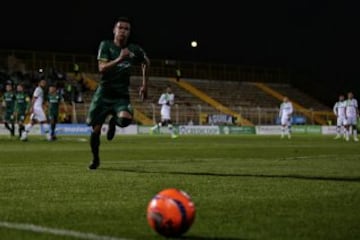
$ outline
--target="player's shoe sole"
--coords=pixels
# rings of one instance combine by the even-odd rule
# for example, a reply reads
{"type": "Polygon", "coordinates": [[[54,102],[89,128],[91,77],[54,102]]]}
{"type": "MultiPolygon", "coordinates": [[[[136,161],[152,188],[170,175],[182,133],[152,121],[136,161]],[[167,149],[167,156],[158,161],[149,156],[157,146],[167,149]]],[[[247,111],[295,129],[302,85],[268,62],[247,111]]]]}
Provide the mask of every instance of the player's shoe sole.
{"type": "Polygon", "coordinates": [[[116,126],[116,122],[115,117],[112,117],[109,122],[109,124],[107,134],[107,140],[109,140],[109,141],[113,139],[115,134],[116,126]]]}

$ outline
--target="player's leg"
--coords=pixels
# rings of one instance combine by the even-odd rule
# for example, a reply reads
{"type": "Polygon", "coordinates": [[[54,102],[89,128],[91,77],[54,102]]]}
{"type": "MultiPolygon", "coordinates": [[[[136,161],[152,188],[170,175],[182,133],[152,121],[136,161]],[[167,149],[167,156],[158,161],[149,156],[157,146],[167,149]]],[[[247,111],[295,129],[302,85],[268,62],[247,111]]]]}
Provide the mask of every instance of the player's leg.
{"type": "Polygon", "coordinates": [[[9,129],[7,130],[11,131],[11,128],[8,122],[6,120],[4,124],[4,125],[6,129],[9,129]]]}
{"type": "Polygon", "coordinates": [[[30,122],[25,125],[24,130],[22,133],[21,137],[20,138],[21,141],[27,141],[28,137],[28,135],[30,132],[33,126],[37,121],[37,117],[35,112],[33,112],[32,114],[31,112],[30,118],[30,122]]]}
{"type": "Polygon", "coordinates": [[[109,126],[107,134],[107,138],[108,140],[112,140],[114,138],[116,130],[116,126],[119,126],[120,128],[124,128],[131,124],[132,122],[132,114],[127,111],[120,111],[111,118],[109,122],[109,126]]]}
{"type": "Polygon", "coordinates": [[[107,136],[107,140],[112,140],[114,137],[116,130],[116,117],[112,116],[109,121],[108,126],[107,136]]]}
{"type": "Polygon", "coordinates": [[[14,136],[14,125],[12,123],[6,122],[5,123],[5,128],[9,130],[11,136],[14,136]]]}
{"type": "Polygon", "coordinates": [[[101,128],[106,118],[109,113],[109,108],[104,104],[103,103],[100,95],[94,95],[94,96],[90,105],[86,121],[88,125],[92,127],[92,131],[90,137],[90,145],[92,156],[92,160],[89,166],[87,167],[91,170],[96,170],[100,165],[100,158],[99,154],[100,148],[100,142],[101,128]]]}
{"type": "Polygon", "coordinates": [[[341,120],[338,116],[337,120],[336,129],[336,135],[334,139],[339,139],[341,136],[341,120]]]}
{"type": "Polygon", "coordinates": [[[25,125],[25,129],[22,133],[20,140],[25,141],[27,140],[28,135],[30,132],[33,126],[36,122],[40,123],[41,127],[45,133],[48,133],[49,129],[49,125],[48,125],[46,116],[43,109],[41,108],[35,108],[34,107],[33,112],[30,117],[30,121],[29,123],[25,125]]]}
{"type": "Polygon", "coordinates": [[[21,138],[22,133],[24,130],[25,129],[24,124],[25,116],[25,112],[18,112],[17,117],[18,130],[19,138],[21,138]]]}
{"type": "Polygon", "coordinates": [[[47,140],[51,140],[50,130],[50,126],[49,122],[45,119],[46,120],[39,121],[40,127],[40,128],[45,135],[45,137],[47,140]]]}
{"type": "Polygon", "coordinates": [[[353,125],[353,137],[354,141],[357,141],[355,142],[359,141],[358,136],[357,129],[357,125],[355,125],[357,124],[353,125]]]}
{"type": "Polygon", "coordinates": [[[56,125],[57,121],[56,120],[56,116],[49,116],[50,122],[50,138],[47,140],[54,140],[56,139],[55,128],[56,130],[56,125]]]}
{"type": "Polygon", "coordinates": [[[342,117],[341,120],[340,124],[341,126],[340,125],[341,130],[340,132],[342,137],[345,139],[346,137],[346,131],[347,131],[345,127],[346,123],[346,121],[344,117],[342,117]]]}
{"type": "Polygon", "coordinates": [[[113,110],[112,108],[113,115],[109,122],[109,126],[107,134],[107,138],[108,140],[112,140],[114,138],[116,130],[116,126],[119,126],[120,128],[124,128],[131,124],[133,120],[133,110],[131,105],[128,99],[120,99],[122,100],[118,100],[113,106],[113,110]]]}
{"type": "Polygon", "coordinates": [[[18,130],[19,138],[21,138],[22,134],[25,129],[25,127],[23,123],[24,122],[19,122],[18,126],[18,130]]]}
{"type": "Polygon", "coordinates": [[[5,128],[9,130],[11,136],[14,136],[15,127],[14,126],[14,121],[13,114],[14,113],[6,111],[8,112],[5,113],[5,124],[4,122],[5,128]]]}
{"type": "Polygon", "coordinates": [[[100,141],[101,129],[102,125],[96,125],[92,126],[92,132],[90,138],[90,145],[93,159],[92,160],[89,166],[89,168],[90,170],[94,170],[98,168],[100,164],[99,149],[100,145],[100,141]]]}
{"type": "Polygon", "coordinates": [[[14,130],[13,129],[11,122],[7,121],[4,123],[6,129],[8,129],[10,133],[11,136],[14,136],[12,134],[14,130]]]}
{"type": "Polygon", "coordinates": [[[43,109],[44,108],[35,108],[34,111],[36,115],[38,121],[42,130],[45,134],[47,140],[51,139],[50,138],[50,129],[49,125],[48,120],[43,109]]]}
{"type": "Polygon", "coordinates": [[[291,123],[292,119],[290,118],[288,118],[287,121],[287,133],[288,139],[291,139],[291,135],[292,131],[291,126],[292,128],[292,121],[291,123]]]}
{"type": "Polygon", "coordinates": [[[359,142],[357,131],[357,119],[355,115],[352,119],[351,123],[352,129],[353,140],[357,142],[358,140],[359,142]]]}
{"type": "Polygon", "coordinates": [[[10,132],[11,136],[15,136],[15,122],[13,118],[12,118],[10,122],[10,128],[11,128],[10,132]]]}
{"type": "Polygon", "coordinates": [[[349,141],[350,129],[350,125],[348,124],[348,120],[346,120],[345,123],[344,127],[345,135],[345,140],[348,141],[349,141]]]}
{"type": "Polygon", "coordinates": [[[159,132],[161,127],[162,127],[162,119],[161,121],[155,124],[150,130],[150,132],[151,134],[155,132],[155,131],[159,132]]]}
{"type": "Polygon", "coordinates": [[[171,119],[167,119],[166,122],[166,123],[168,127],[168,129],[170,133],[172,138],[176,138],[178,137],[175,132],[174,129],[171,119]]]}
{"type": "Polygon", "coordinates": [[[287,135],[288,139],[291,139],[291,131],[292,129],[291,128],[292,126],[290,122],[289,122],[287,126],[287,135]]]}
{"type": "Polygon", "coordinates": [[[281,117],[280,121],[281,127],[281,138],[284,138],[285,134],[286,134],[286,130],[287,126],[286,119],[285,117],[281,117]]]}
{"type": "Polygon", "coordinates": [[[24,130],[21,135],[20,140],[25,141],[27,140],[28,136],[28,135],[36,121],[35,118],[34,114],[31,114],[30,122],[25,125],[24,130]]]}

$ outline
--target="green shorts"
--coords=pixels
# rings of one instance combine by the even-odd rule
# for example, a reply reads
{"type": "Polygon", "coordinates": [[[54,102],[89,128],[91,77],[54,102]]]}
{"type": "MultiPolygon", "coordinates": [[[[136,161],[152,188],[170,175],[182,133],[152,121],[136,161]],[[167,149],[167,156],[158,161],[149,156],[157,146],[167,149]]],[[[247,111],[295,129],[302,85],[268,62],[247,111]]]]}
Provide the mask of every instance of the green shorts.
{"type": "Polygon", "coordinates": [[[6,111],[4,115],[4,121],[10,123],[14,122],[14,116],[12,111],[10,112],[11,111],[6,111]]]}
{"type": "Polygon", "coordinates": [[[48,115],[48,118],[51,122],[51,120],[55,120],[57,122],[59,114],[57,113],[52,113],[48,115]]]}
{"type": "Polygon", "coordinates": [[[16,115],[16,121],[19,122],[24,122],[26,114],[26,110],[17,110],[16,115]]]}
{"type": "Polygon", "coordinates": [[[106,98],[100,91],[96,91],[93,96],[89,109],[87,117],[86,122],[89,126],[102,125],[105,121],[108,115],[116,116],[120,112],[125,111],[133,115],[133,109],[131,105],[129,97],[117,98],[106,98]]]}

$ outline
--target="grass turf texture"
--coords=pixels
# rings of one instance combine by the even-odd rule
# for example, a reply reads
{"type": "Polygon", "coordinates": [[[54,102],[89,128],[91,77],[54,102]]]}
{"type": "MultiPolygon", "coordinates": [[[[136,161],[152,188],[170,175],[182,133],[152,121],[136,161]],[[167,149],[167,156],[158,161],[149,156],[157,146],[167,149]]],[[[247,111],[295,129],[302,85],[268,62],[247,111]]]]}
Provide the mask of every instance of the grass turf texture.
{"type": "MultiPolygon", "coordinates": [[[[83,141],[86,137],[74,137],[60,136],[57,142],[48,142],[39,137],[30,136],[28,142],[21,142],[4,136],[0,136],[0,221],[33,224],[51,228],[71,230],[129,239],[159,239],[163,238],[150,228],[146,219],[147,204],[156,193],[165,188],[174,187],[182,189],[191,195],[197,210],[194,224],[182,239],[223,239],[360,239],[360,143],[335,140],[330,136],[294,136],[291,140],[281,139],[277,136],[184,136],[174,140],[167,136],[118,136],[110,143],[103,136],[101,144],[101,167],[91,172],[87,167],[91,159],[89,143],[83,141]]],[[[74,239],[73,237],[55,236],[44,233],[36,233],[0,227],[0,239],[74,239]]]]}

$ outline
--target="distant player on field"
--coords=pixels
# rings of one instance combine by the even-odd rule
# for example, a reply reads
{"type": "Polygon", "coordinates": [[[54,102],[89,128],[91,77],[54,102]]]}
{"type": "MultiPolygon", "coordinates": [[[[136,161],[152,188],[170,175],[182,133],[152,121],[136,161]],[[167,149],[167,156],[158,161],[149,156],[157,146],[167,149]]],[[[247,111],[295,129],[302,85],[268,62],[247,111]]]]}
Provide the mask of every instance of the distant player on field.
{"type": "Polygon", "coordinates": [[[15,125],[14,121],[15,121],[14,117],[15,103],[15,93],[13,90],[13,88],[12,83],[6,83],[5,87],[5,91],[3,95],[3,99],[2,104],[5,110],[4,113],[4,124],[7,130],[8,129],[9,131],[11,136],[14,136],[15,134],[15,125]]]}
{"type": "Polygon", "coordinates": [[[281,127],[281,138],[285,138],[284,137],[286,134],[289,139],[291,138],[291,123],[292,119],[293,107],[292,103],[289,101],[288,97],[284,96],[283,101],[280,106],[279,114],[281,127]]]}
{"type": "Polygon", "coordinates": [[[47,112],[48,110],[48,118],[50,125],[50,134],[48,138],[49,141],[53,141],[56,140],[56,135],[55,131],[59,116],[60,105],[63,105],[65,112],[67,112],[67,107],[65,101],[63,97],[57,90],[57,88],[55,84],[53,84],[49,86],[49,92],[47,97],[48,107],[47,112]]]}
{"type": "Polygon", "coordinates": [[[45,79],[41,79],[38,84],[33,93],[31,102],[31,106],[29,110],[30,114],[30,121],[25,127],[25,131],[23,131],[20,140],[25,141],[27,141],[29,132],[30,132],[34,124],[39,123],[45,133],[48,133],[49,129],[49,127],[47,123],[47,118],[45,114],[44,108],[43,108],[45,96],[45,90],[47,83],[45,79]]]}
{"type": "Polygon", "coordinates": [[[357,99],[355,99],[353,94],[354,93],[350,92],[347,94],[347,98],[345,106],[346,121],[346,125],[345,126],[347,131],[346,132],[346,141],[350,141],[349,140],[350,135],[352,135],[355,142],[360,141],[358,140],[357,131],[357,119],[359,116],[358,104],[357,99]]]}
{"type": "Polygon", "coordinates": [[[157,103],[161,105],[161,121],[154,126],[150,129],[151,133],[155,131],[159,131],[161,127],[166,126],[167,126],[171,134],[172,139],[177,137],[177,136],[174,131],[171,118],[171,106],[174,105],[175,96],[170,86],[167,86],[165,93],[161,94],[161,95],[159,99],[157,103]]]}
{"type": "Polygon", "coordinates": [[[336,133],[335,139],[339,139],[341,136],[341,132],[342,128],[343,130],[344,137],[346,137],[345,128],[345,111],[346,105],[345,96],[342,94],[340,94],[338,100],[334,105],[333,107],[333,111],[336,117],[337,117],[336,128],[336,133]]]}
{"type": "Polygon", "coordinates": [[[16,89],[16,93],[15,112],[15,116],[16,122],[18,125],[19,138],[21,138],[22,133],[25,129],[24,123],[26,114],[28,110],[30,99],[30,98],[26,92],[25,94],[24,87],[22,84],[18,84],[16,89]]]}

